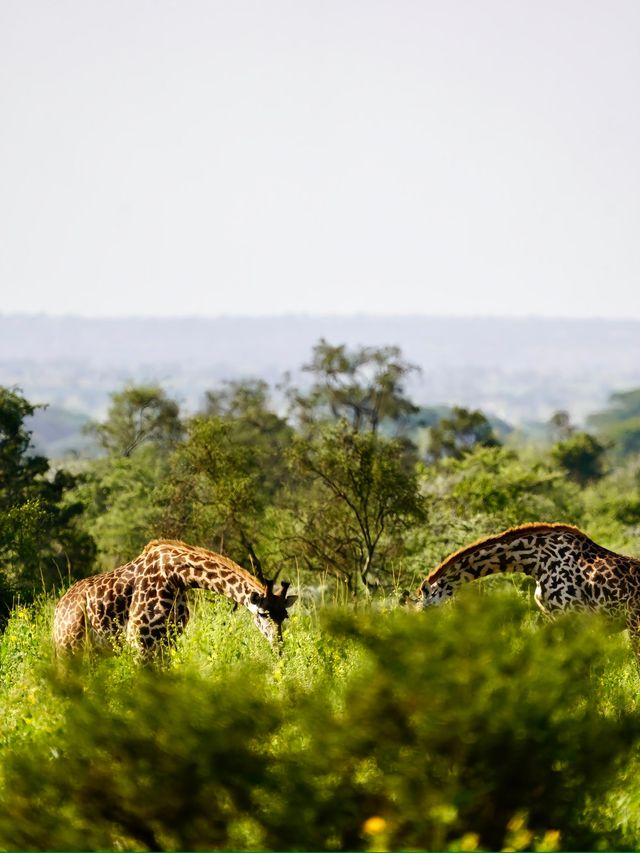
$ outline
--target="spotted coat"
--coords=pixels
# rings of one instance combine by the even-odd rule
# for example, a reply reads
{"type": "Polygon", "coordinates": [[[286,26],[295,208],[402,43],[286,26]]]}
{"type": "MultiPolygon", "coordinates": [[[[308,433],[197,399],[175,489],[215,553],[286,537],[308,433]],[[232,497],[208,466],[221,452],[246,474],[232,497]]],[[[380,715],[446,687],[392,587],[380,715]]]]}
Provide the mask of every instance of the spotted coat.
{"type": "Polygon", "coordinates": [[[225,556],[175,540],[154,540],[132,561],[111,571],[86,578],[76,583],[62,596],[55,609],[53,633],[55,646],[60,651],[75,651],[88,644],[98,646],[110,645],[120,635],[145,657],[152,655],[160,646],[183,631],[190,619],[186,593],[188,589],[199,588],[217,592],[244,606],[253,614],[256,625],[272,644],[282,642],[282,622],[296,597],[286,595],[289,584],[283,582],[277,595],[273,590],[273,582],[263,583],[225,556]]]}
{"type": "Polygon", "coordinates": [[[438,604],[451,597],[459,586],[475,579],[502,572],[521,572],[536,580],[535,600],[540,609],[549,616],[570,609],[598,611],[614,617],[624,617],[636,650],[640,655],[640,560],[613,552],[595,543],[576,527],[564,524],[536,523],[513,528],[469,545],[450,555],[423,581],[418,590],[418,605],[422,607],[438,604]]]}

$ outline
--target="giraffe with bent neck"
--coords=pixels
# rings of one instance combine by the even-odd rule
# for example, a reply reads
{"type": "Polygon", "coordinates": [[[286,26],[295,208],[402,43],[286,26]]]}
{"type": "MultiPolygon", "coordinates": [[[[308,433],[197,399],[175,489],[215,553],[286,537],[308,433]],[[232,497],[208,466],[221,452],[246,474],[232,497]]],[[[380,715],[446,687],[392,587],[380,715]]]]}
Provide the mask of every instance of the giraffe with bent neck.
{"type": "Polygon", "coordinates": [[[55,646],[60,651],[77,651],[86,644],[105,646],[120,635],[145,658],[150,657],[166,642],[183,631],[189,618],[186,590],[197,588],[218,592],[247,608],[252,614],[257,627],[272,645],[280,645],[282,641],[282,623],[287,617],[288,608],[296,601],[297,596],[287,596],[288,583],[283,582],[278,593],[273,592],[273,580],[263,583],[225,556],[175,540],[154,540],[149,542],[140,555],[119,568],[78,581],[62,596],[55,609],[53,634],[55,646]]]}
{"type": "Polygon", "coordinates": [[[552,616],[562,611],[576,609],[602,612],[606,615],[625,619],[636,655],[640,658],[640,559],[612,552],[595,543],[576,527],[557,523],[532,523],[510,529],[468,545],[446,557],[419,586],[417,605],[423,608],[439,604],[452,596],[460,585],[491,574],[507,572],[521,572],[536,580],[535,601],[544,614],[552,616]]]}

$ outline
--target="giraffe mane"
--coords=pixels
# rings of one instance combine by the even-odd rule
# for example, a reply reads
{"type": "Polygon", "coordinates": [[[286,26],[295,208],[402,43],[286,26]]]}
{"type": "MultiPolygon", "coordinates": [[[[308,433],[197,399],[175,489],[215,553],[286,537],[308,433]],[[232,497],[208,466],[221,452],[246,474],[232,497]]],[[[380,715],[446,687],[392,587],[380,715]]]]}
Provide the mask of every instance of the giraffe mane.
{"type": "Polygon", "coordinates": [[[522,534],[544,530],[563,530],[586,537],[585,533],[575,526],[563,523],[533,522],[511,527],[497,534],[482,538],[457,550],[446,557],[426,578],[421,587],[426,583],[430,583],[439,578],[453,561],[461,556],[472,553],[479,548],[488,544],[493,544],[512,536],[516,537],[522,534]]]}
{"type": "Polygon", "coordinates": [[[194,546],[180,540],[168,539],[156,539],[147,543],[142,552],[145,555],[155,549],[165,546],[179,548],[194,554],[205,559],[212,560],[237,574],[253,584],[263,592],[266,592],[266,586],[257,577],[246,570],[230,558],[199,546],[194,546]]]}

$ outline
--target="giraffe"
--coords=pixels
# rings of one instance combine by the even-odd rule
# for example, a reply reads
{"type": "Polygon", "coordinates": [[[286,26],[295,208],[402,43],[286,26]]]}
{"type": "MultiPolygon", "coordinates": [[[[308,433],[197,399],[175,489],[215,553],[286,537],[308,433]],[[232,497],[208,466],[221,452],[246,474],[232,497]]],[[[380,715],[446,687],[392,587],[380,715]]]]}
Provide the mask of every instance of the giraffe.
{"type": "Polygon", "coordinates": [[[459,586],[487,575],[503,572],[521,572],[536,580],[535,601],[542,612],[551,617],[564,610],[590,610],[625,619],[634,651],[640,662],[640,559],[615,553],[595,543],[576,527],[560,523],[531,523],[509,529],[466,546],[446,557],[419,586],[414,604],[420,609],[439,604],[451,597],[459,586]]]}
{"type": "Polygon", "coordinates": [[[78,581],[62,596],[55,609],[53,633],[57,651],[77,651],[87,643],[99,646],[107,645],[120,635],[145,658],[150,658],[167,640],[183,631],[189,619],[186,591],[195,587],[218,592],[245,606],[253,615],[255,624],[270,643],[282,649],[282,624],[297,596],[286,596],[290,583],[282,582],[280,591],[274,594],[273,581],[261,582],[227,557],[177,540],[152,540],[139,556],[119,568],[78,581]]]}

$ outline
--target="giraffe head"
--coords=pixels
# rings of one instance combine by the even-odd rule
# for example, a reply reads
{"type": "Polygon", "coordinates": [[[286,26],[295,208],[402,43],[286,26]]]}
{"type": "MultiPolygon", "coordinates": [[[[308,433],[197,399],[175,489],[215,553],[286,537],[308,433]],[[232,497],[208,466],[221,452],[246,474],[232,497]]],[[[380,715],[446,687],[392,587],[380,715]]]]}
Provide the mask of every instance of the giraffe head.
{"type": "Polygon", "coordinates": [[[288,608],[294,604],[297,599],[295,595],[287,596],[287,591],[290,585],[288,582],[282,582],[278,594],[273,591],[274,580],[266,581],[264,594],[256,591],[251,593],[248,609],[253,613],[256,626],[272,645],[277,645],[280,649],[283,641],[282,632],[282,624],[288,616],[288,608]]]}
{"type": "Polygon", "coordinates": [[[435,578],[430,582],[428,578],[422,583],[418,590],[418,607],[423,609],[430,606],[438,605],[452,597],[454,590],[453,585],[449,583],[442,577],[435,578]]]}

